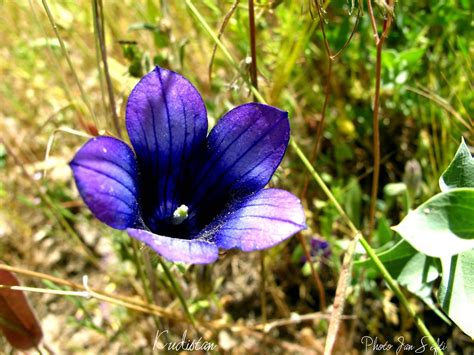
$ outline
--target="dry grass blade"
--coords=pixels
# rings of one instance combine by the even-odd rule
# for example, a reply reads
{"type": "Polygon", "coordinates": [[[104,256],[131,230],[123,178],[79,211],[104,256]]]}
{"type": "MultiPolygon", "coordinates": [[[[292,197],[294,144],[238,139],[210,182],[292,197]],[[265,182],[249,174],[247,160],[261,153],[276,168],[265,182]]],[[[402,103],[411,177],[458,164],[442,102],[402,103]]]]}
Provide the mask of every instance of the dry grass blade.
{"type": "MultiPolygon", "coordinates": [[[[49,138],[47,144],[44,161],[46,163],[49,159],[53,144],[57,133],[60,132],[66,133],[74,135],[85,138],[91,138],[92,136],[86,133],[79,131],[66,127],[60,127],[62,128],[55,129],[49,138]]],[[[42,177],[45,178],[46,176],[46,169],[45,167],[42,177]]]]}
{"type": "Polygon", "coordinates": [[[344,257],[343,263],[337,287],[335,299],[333,305],[333,310],[331,316],[325,347],[324,354],[329,355],[333,353],[336,342],[336,337],[338,333],[344,307],[346,296],[346,290],[350,283],[352,265],[355,249],[359,239],[359,233],[358,235],[352,240],[344,257]]]}
{"type": "Polygon", "coordinates": [[[471,130],[473,125],[471,118],[471,124],[465,121],[463,117],[449,104],[446,100],[432,92],[427,89],[422,88],[420,89],[409,86],[405,89],[428,99],[436,104],[450,114],[455,117],[457,121],[458,121],[468,129],[471,130]]]}

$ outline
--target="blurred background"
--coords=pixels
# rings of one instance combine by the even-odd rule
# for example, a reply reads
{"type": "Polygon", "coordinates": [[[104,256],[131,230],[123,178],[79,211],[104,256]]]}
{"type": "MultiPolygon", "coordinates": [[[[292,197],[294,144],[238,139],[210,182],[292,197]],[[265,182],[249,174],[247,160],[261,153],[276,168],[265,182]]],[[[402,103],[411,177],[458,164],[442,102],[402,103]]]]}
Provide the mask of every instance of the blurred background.
{"type": "MultiPolygon", "coordinates": [[[[90,287],[146,302],[150,300],[166,312],[160,316],[95,299],[40,293],[27,294],[41,324],[46,351],[69,352],[151,353],[157,329],[169,329],[170,339],[180,341],[185,329],[190,339],[198,337],[189,316],[205,328],[198,331],[204,339],[218,344],[220,353],[259,353],[264,347],[271,353],[322,351],[329,321],[321,305],[331,306],[350,233],[293,151],[288,151],[271,184],[289,190],[301,198],[306,210],[309,228],[302,235],[313,257],[308,261],[296,236],[261,254],[229,251],[214,266],[202,267],[166,263],[166,270],[150,252],[135,252],[126,233],[112,230],[95,219],[80,199],[67,164],[88,135],[115,134],[114,111],[123,132],[127,96],[140,77],[157,65],[182,73],[198,88],[206,104],[211,127],[227,110],[253,99],[247,85],[250,63],[248,3],[244,1],[193,1],[199,13],[225,44],[242,70],[237,71],[218,48],[213,58],[215,43],[184,1],[132,1],[2,0],[0,4],[0,259],[6,264],[81,284],[83,275],[88,275],[90,287]],[[266,321],[279,320],[265,335],[260,326],[266,321]],[[321,286],[313,281],[310,263],[317,272],[321,286]],[[180,292],[188,305],[188,318],[179,299],[180,292]],[[267,305],[262,315],[262,300],[267,305]],[[306,320],[296,316],[309,314],[306,320]],[[149,255],[150,263],[142,262],[149,255]]],[[[329,61],[315,6],[311,1],[255,1],[258,86],[267,102],[289,112],[292,134],[357,227],[367,231],[373,162],[372,129],[376,50],[369,18],[358,2],[335,1],[323,3],[326,38],[333,54],[347,44],[328,72],[329,61]],[[319,151],[312,154],[327,90],[329,94],[319,151]],[[348,40],[357,22],[354,35],[348,40]]],[[[383,49],[380,100],[381,169],[376,215],[378,223],[371,243],[374,248],[393,246],[398,237],[389,227],[398,223],[408,211],[401,182],[412,189],[409,206],[415,207],[439,191],[438,179],[453,157],[462,136],[472,144],[473,84],[473,4],[468,0],[397,2],[394,22],[383,49]]],[[[394,335],[404,335],[407,342],[418,342],[420,335],[378,273],[355,264],[342,323],[336,343],[339,353],[357,353],[363,349],[360,340],[365,334],[392,343],[394,335]]],[[[458,353],[469,351],[469,338],[408,291],[407,295],[434,335],[450,343],[448,348],[458,353]]],[[[18,275],[23,285],[51,289],[70,289],[45,278],[18,275]]],[[[374,11],[380,29],[388,10],[376,5],[374,11]]],[[[12,349],[2,336],[0,345],[8,354],[12,349]]]]}

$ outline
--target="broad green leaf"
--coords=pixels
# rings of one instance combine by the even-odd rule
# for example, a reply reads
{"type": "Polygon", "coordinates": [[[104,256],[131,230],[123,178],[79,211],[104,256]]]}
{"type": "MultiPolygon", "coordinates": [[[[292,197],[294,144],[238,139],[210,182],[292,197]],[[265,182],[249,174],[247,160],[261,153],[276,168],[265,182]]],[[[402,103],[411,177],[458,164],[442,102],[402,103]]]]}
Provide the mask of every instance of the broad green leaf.
{"type": "MultiPolygon", "coordinates": [[[[399,284],[405,287],[411,292],[416,295],[426,303],[441,319],[450,324],[449,320],[436,306],[432,298],[432,289],[435,281],[439,276],[439,272],[436,266],[438,259],[432,258],[420,253],[404,240],[402,240],[388,250],[377,255],[394,279],[395,278],[399,284]]],[[[371,260],[366,260],[355,264],[359,267],[375,269],[375,263],[371,260]]]]}
{"type": "MultiPolygon", "coordinates": [[[[429,285],[430,290],[432,282],[439,276],[438,271],[435,266],[433,259],[416,251],[406,240],[402,240],[387,251],[378,254],[379,259],[385,266],[392,276],[402,285],[406,287],[412,292],[416,294],[425,287],[423,285],[429,285]]],[[[374,267],[373,260],[367,260],[358,264],[359,266],[368,267],[374,267]]]]}
{"type": "Polygon", "coordinates": [[[429,256],[438,257],[444,257],[451,256],[470,249],[474,248],[474,188],[460,188],[441,193],[433,197],[406,216],[398,226],[391,227],[398,233],[416,249],[421,252],[429,256]]]}
{"type": "Polygon", "coordinates": [[[456,324],[468,335],[474,339],[474,249],[450,257],[445,257],[441,258],[443,272],[442,281],[438,293],[438,299],[443,309],[456,324]]]}
{"type": "Polygon", "coordinates": [[[454,188],[469,187],[474,187],[474,160],[463,138],[461,143],[455,155],[455,156],[446,170],[440,178],[439,183],[440,187],[443,192],[454,188]]]}

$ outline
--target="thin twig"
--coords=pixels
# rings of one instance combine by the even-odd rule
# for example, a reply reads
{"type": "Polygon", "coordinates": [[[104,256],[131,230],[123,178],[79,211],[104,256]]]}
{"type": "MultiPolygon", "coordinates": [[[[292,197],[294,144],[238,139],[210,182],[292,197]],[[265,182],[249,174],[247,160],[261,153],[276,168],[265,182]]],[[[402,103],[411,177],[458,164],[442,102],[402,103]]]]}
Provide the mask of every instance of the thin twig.
{"type": "Polygon", "coordinates": [[[352,266],[355,250],[360,234],[358,234],[351,242],[344,256],[343,264],[341,268],[340,275],[337,286],[335,298],[333,304],[333,310],[332,312],[326,339],[324,354],[329,355],[333,353],[334,348],[344,308],[346,297],[347,289],[350,284],[352,266]]]}
{"type": "Polygon", "coordinates": [[[59,295],[70,296],[75,296],[87,298],[90,298],[90,295],[88,291],[75,291],[59,290],[40,288],[33,287],[19,286],[6,285],[0,284],[0,289],[9,289],[14,291],[31,292],[47,294],[59,295]]]}
{"type": "Polygon", "coordinates": [[[321,143],[323,128],[325,120],[326,112],[330,94],[330,85],[332,73],[332,63],[334,59],[332,58],[330,46],[326,34],[324,22],[323,11],[319,3],[319,0],[314,0],[318,15],[320,28],[323,36],[323,40],[328,60],[328,65],[326,81],[325,90],[325,97],[321,113],[321,117],[317,125],[316,138],[311,157],[311,162],[315,161],[321,143]]]}
{"type": "Polygon", "coordinates": [[[113,88],[108,66],[105,33],[104,20],[103,7],[102,0],[93,0],[95,5],[97,18],[94,20],[97,22],[98,38],[100,46],[100,50],[103,66],[106,83],[109,99],[109,108],[112,116],[113,122],[114,127],[118,137],[121,137],[121,130],[119,120],[116,109],[113,88]]]}
{"type": "MultiPolygon", "coordinates": [[[[256,49],[256,39],[255,16],[254,4],[253,0],[248,0],[249,31],[249,35],[251,54],[250,72],[251,82],[253,86],[258,90],[257,58],[256,49]]],[[[265,256],[265,251],[260,251],[260,272],[261,280],[260,299],[261,313],[262,323],[266,325],[267,319],[267,315],[266,284],[266,279],[265,256]]],[[[266,333],[264,333],[263,341],[262,346],[262,350],[263,354],[266,354],[266,333]]],[[[254,100],[256,100],[255,94],[254,96],[254,100]]]]}
{"type": "MultiPolygon", "coordinates": [[[[375,224],[376,201],[377,199],[380,170],[380,140],[379,119],[381,74],[383,44],[388,35],[389,30],[392,23],[392,16],[389,12],[384,21],[382,35],[379,37],[375,26],[376,40],[376,58],[375,81],[375,92],[373,114],[373,165],[374,169],[372,179],[372,184],[370,205],[369,214],[369,222],[368,243],[371,240],[375,224]]],[[[371,23],[376,26],[374,17],[373,16],[371,1],[368,0],[369,12],[371,19],[371,23]]],[[[393,0],[389,0],[389,6],[393,6],[393,0]]]]}
{"type": "Polygon", "coordinates": [[[329,53],[328,59],[329,57],[326,79],[326,84],[324,89],[325,95],[323,106],[321,113],[321,117],[318,123],[317,127],[315,143],[313,147],[313,150],[311,154],[311,161],[315,161],[318,154],[321,143],[323,130],[326,114],[328,104],[330,95],[330,87],[332,74],[332,70],[333,58],[332,60],[329,53]]]}
{"type": "MultiPolygon", "coordinates": [[[[323,9],[318,0],[314,0],[314,4],[317,10],[320,28],[323,35],[323,40],[328,60],[328,65],[326,79],[326,84],[324,88],[324,92],[325,96],[320,119],[317,125],[316,132],[316,136],[313,147],[310,160],[312,163],[316,160],[321,143],[326,113],[330,95],[330,87],[332,75],[332,65],[338,56],[342,54],[344,50],[350,43],[358,26],[362,10],[362,3],[358,0],[358,11],[356,21],[348,38],[341,48],[333,55],[328,41],[325,29],[323,13],[323,9]]],[[[305,177],[304,183],[301,195],[302,199],[306,197],[309,181],[308,177],[305,177]]]]}
{"type": "Polygon", "coordinates": [[[371,0],[367,0],[368,11],[371,24],[375,41],[377,44],[379,41],[379,37],[376,22],[375,17],[373,11],[372,4],[371,0]]]}
{"type": "MultiPolygon", "coordinates": [[[[256,49],[256,36],[255,19],[254,4],[253,0],[248,0],[248,4],[249,10],[248,9],[249,17],[249,29],[250,43],[251,55],[250,72],[252,85],[258,90],[257,64],[256,49]]],[[[254,99],[256,99],[255,96],[254,94],[254,99]]]]}
{"type": "Polygon", "coordinates": [[[330,57],[335,60],[346,48],[350,43],[356,31],[359,24],[363,9],[362,0],[358,0],[358,11],[356,16],[356,20],[353,27],[351,32],[348,38],[341,48],[334,54],[330,57]]]}
{"type": "MultiPolygon", "coordinates": [[[[227,12],[221,25],[218,32],[217,37],[218,38],[220,39],[224,32],[225,28],[238,6],[240,2],[240,0],[235,0],[232,5],[232,6],[228,12],[227,12]]],[[[208,75],[209,83],[212,83],[212,69],[215,57],[216,51],[218,46],[215,42],[212,52],[208,70],[208,75]]]]}

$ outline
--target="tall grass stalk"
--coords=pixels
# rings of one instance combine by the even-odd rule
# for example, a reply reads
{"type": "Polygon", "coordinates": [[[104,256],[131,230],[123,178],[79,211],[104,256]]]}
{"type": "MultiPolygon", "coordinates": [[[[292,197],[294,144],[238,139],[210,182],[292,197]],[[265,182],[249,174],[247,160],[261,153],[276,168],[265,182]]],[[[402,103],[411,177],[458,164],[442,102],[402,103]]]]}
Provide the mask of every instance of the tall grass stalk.
{"type": "Polygon", "coordinates": [[[69,68],[80,91],[81,97],[88,110],[91,117],[96,126],[99,127],[97,118],[93,110],[89,100],[84,90],[75,70],[70,57],[68,51],[62,38],[58,30],[56,23],[46,0],[41,0],[49,21],[58,40],[63,54],[68,64],[69,68]]]}

